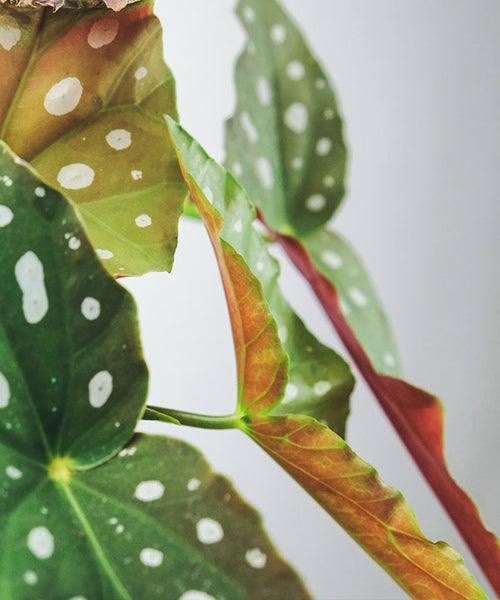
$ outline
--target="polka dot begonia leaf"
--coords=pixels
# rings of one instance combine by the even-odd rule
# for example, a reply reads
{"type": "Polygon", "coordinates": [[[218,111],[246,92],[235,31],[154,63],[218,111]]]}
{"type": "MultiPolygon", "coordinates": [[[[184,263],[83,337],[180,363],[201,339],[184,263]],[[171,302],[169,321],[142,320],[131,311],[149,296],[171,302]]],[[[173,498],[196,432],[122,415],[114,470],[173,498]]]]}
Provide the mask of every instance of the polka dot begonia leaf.
{"type": "Polygon", "coordinates": [[[127,292],[106,272],[97,258],[74,211],[60,193],[41,183],[36,175],[1,143],[0,148],[0,273],[1,326],[0,331],[0,442],[35,462],[46,461],[57,455],[69,455],[83,468],[102,462],[117,451],[131,436],[144,405],[147,387],[147,373],[140,346],[134,302],[127,292]]]}
{"type": "Polygon", "coordinates": [[[267,225],[274,231],[297,238],[305,245],[316,268],[332,282],[341,295],[343,312],[379,372],[390,375],[401,375],[401,368],[398,353],[387,318],[364,266],[349,245],[327,229],[326,225],[343,196],[346,159],[346,150],[342,137],[342,126],[335,98],[327,78],[313,57],[297,27],[274,0],[239,0],[238,14],[250,36],[236,68],[237,108],[226,129],[227,166],[246,188],[250,198],[262,212],[267,225]]]}
{"type": "Polygon", "coordinates": [[[382,308],[371,281],[362,262],[349,244],[339,235],[328,229],[324,229],[304,237],[302,241],[317,269],[333,283],[339,295],[339,300],[342,312],[350,324],[378,372],[386,375],[397,376],[401,374],[401,366],[396,345],[386,316],[382,308]]]}
{"type": "Polygon", "coordinates": [[[344,435],[347,415],[349,411],[349,397],[354,385],[354,380],[347,364],[339,355],[319,342],[310,332],[282,295],[278,282],[280,270],[278,261],[269,253],[261,232],[255,226],[255,211],[240,184],[223,168],[210,158],[185,130],[170,120],[169,124],[172,136],[187,170],[224,218],[224,225],[221,235],[244,259],[261,285],[273,316],[276,320],[281,343],[289,357],[289,379],[284,396],[279,405],[274,408],[273,414],[307,414],[325,422],[340,435],[344,435]]]}
{"type": "Polygon", "coordinates": [[[226,480],[212,473],[199,453],[185,443],[161,437],[138,436],[130,441],[144,408],[147,390],[147,371],[141,353],[133,299],[107,272],[93,252],[72,206],[58,192],[41,183],[29,166],[0,144],[0,450],[0,597],[4,600],[31,600],[38,597],[59,600],[207,599],[248,600],[252,598],[310,598],[294,572],[283,562],[262,530],[258,514],[243,502],[226,480]]]}
{"type": "MultiPolygon", "coordinates": [[[[275,416],[274,411],[285,389],[286,379],[286,366],[277,327],[268,307],[261,285],[243,259],[225,239],[224,222],[220,214],[210,203],[183,160],[182,149],[190,149],[190,139],[185,139],[179,150],[182,169],[192,197],[205,224],[217,257],[229,310],[236,353],[239,392],[238,413],[241,418],[240,427],[291,475],[400,585],[412,598],[432,598],[436,600],[465,599],[485,600],[485,596],[465,566],[460,555],[443,542],[433,543],[423,536],[413,512],[401,493],[382,482],[375,469],[358,457],[340,436],[310,416],[298,415],[275,416]]],[[[208,536],[217,539],[221,531],[211,523],[208,536]]],[[[178,139],[180,132],[171,124],[174,140],[178,139]]]]}
{"type": "Polygon", "coordinates": [[[170,270],[177,241],[177,225],[185,195],[185,189],[163,119],[164,114],[176,115],[175,82],[162,57],[162,34],[159,22],[152,14],[152,1],[142,0],[116,13],[104,7],[78,11],[62,9],[55,13],[49,8],[19,8],[3,5],[0,10],[0,68],[3,74],[0,101],[0,138],[6,141],[18,155],[32,164],[47,184],[60,189],[77,204],[92,242],[110,273],[124,275],[137,275],[154,270],[170,270]]]}
{"type": "Polygon", "coordinates": [[[238,101],[234,116],[227,122],[226,133],[227,167],[244,185],[251,199],[263,212],[267,222],[274,230],[288,234],[309,232],[324,224],[338,207],[344,194],[344,178],[346,167],[346,149],[343,141],[342,126],[334,93],[323,70],[312,54],[297,27],[274,0],[240,0],[237,12],[248,34],[248,41],[238,61],[235,75],[238,101]]]}

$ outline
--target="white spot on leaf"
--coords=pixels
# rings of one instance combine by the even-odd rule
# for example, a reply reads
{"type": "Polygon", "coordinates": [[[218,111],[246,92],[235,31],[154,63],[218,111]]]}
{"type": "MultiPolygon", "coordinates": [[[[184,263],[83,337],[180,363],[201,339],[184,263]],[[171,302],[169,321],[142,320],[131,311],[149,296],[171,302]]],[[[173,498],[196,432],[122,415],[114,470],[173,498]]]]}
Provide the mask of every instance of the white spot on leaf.
{"type": "Polygon", "coordinates": [[[57,176],[57,180],[61,186],[66,189],[75,190],[83,189],[88,187],[94,182],[95,172],[91,167],[83,163],[72,163],[61,168],[57,176]]]}
{"type": "Polygon", "coordinates": [[[41,187],[36,187],[35,190],[35,195],[40,198],[42,198],[46,196],[46,192],[45,188],[41,187]]]}
{"type": "Polygon", "coordinates": [[[11,395],[9,383],[8,381],[2,372],[0,372],[0,409],[3,409],[7,407],[9,403],[11,395]]]}
{"type": "Polygon", "coordinates": [[[114,257],[114,255],[111,251],[103,249],[96,249],[96,252],[99,257],[104,260],[106,260],[110,259],[114,257]]]}
{"type": "Polygon", "coordinates": [[[181,595],[178,600],[217,600],[212,596],[205,592],[197,590],[188,590],[181,595]]]}
{"type": "Polygon", "coordinates": [[[220,542],[224,536],[223,528],[219,522],[210,518],[201,518],[196,525],[197,535],[200,542],[209,545],[220,542]]]}
{"type": "Polygon", "coordinates": [[[31,251],[27,251],[17,262],[15,268],[15,276],[19,286],[23,294],[23,310],[26,321],[31,324],[36,324],[43,320],[49,309],[49,303],[44,280],[44,273],[43,266],[36,254],[31,251]]]}
{"type": "Polygon", "coordinates": [[[6,473],[9,478],[16,480],[21,478],[23,474],[19,469],[13,466],[8,466],[6,469],[6,473]]]}
{"type": "Polygon", "coordinates": [[[47,93],[45,97],[44,104],[45,109],[50,115],[59,116],[67,114],[73,111],[78,105],[82,96],[83,88],[79,79],[75,77],[67,77],[55,84],[47,93]]]}
{"type": "Polygon", "coordinates": [[[307,199],[305,204],[307,209],[312,212],[318,212],[324,209],[326,205],[326,199],[323,195],[319,194],[313,194],[307,199]]]}
{"type": "Polygon", "coordinates": [[[318,396],[322,396],[332,389],[332,385],[330,382],[326,381],[319,381],[314,385],[313,390],[314,388],[314,393],[318,396]]]}
{"type": "Polygon", "coordinates": [[[143,502],[149,502],[158,500],[164,496],[165,488],[163,484],[157,480],[142,481],[135,489],[134,496],[139,500],[143,502]]]}
{"type": "Polygon", "coordinates": [[[151,548],[144,548],[140,554],[140,559],[142,563],[146,566],[154,568],[159,567],[163,562],[164,555],[161,551],[151,548]]]}
{"type": "Polygon", "coordinates": [[[54,552],[54,539],[51,533],[46,527],[40,526],[31,530],[28,536],[27,543],[29,550],[38,558],[42,560],[50,558],[54,552]]]}
{"type": "Polygon", "coordinates": [[[245,132],[248,138],[251,143],[255,143],[258,141],[259,137],[258,131],[253,122],[248,112],[243,112],[240,116],[240,121],[241,125],[245,132]]]}
{"type": "Polygon", "coordinates": [[[8,207],[4,205],[0,205],[0,228],[2,228],[8,226],[12,221],[14,217],[12,210],[8,207]]]}
{"type": "Polygon", "coordinates": [[[269,159],[265,157],[259,157],[255,163],[257,176],[263,188],[269,190],[273,189],[275,181],[274,171],[271,163],[269,159]]]}
{"type": "Polygon", "coordinates": [[[286,40],[287,36],[287,32],[285,27],[281,24],[275,24],[270,31],[270,35],[271,39],[275,44],[279,45],[283,44],[286,40]]]}
{"type": "Polygon", "coordinates": [[[118,151],[126,149],[130,147],[132,143],[132,137],[130,132],[124,129],[115,129],[108,133],[106,137],[106,141],[110,147],[118,151]]]}
{"type": "Polygon", "coordinates": [[[98,49],[107,45],[108,45],[114,41],[118,33],[119,27],[119,23],[117,19],[105,18],[97,21],[93,24],[89,32],[87,40],[89,45],[94,49],[98,49]]]}
{"type": "Polygon", "coordinates": [[[287,65],[286,70],[287,76],[293,81],[299,81],[303,79],[305,75],[305,68],[303,63],[299,61],[292,61],[287,65]]]}
{"type": "Polygon", "coordinates": [[[95,321],[100,316],[101,308],[100,302],[95,298],[91,297],[87,297],[82,301],[81,308],[81,312],[84,317],[85,318],[90,321],[95,321]]]}
{"type": "Polygon", "coordinates": [[[243,16],[244,20],[248,23],[252,23],[255,22],[256,17],[255,12],[252,7],[246,5],[243,9],[243,16]]]}
{"type": "Polygon", "coordinates": [[[243,173],[243,169],[241,163],[237,162],[235,162],[232,166],[231,170],[232,170],[233,175],[236,177],[240,177],[243,173]]]}
{"type": "Polygon", "coordinates": [[[104,370],[94,375],[90,381],[88,386],[89,396],[89,402],[92,407],[96,408],[100,408],[105,405],[112,393],[113,389],[113,377],[108,371],[104,370]]]}
{"type": "Polygon", "coordinates": [[[143,228],[150,226],[152,224],[152,220],[150,216],[146,214],[143,214],[136,217],[135,222],[138,227],[143,228]]]}
{"type": "Polygon", "coordinates": [[[140,170],[132,170],[131,173],[132,178],[136,181],[142,179],[143,175],[142,171],[140,170]]]}
{"type": "Polygon", "coordinates": [[[257,96],[259,101],[262,106],[270,106],[272,99],[272,90],[269,81],[266,77],[261,76],[257,79],[256,86],[256,90],[257,96]]]}
{"type": "Polygon", "coordinates": [[[245,559],[250,566],[256,569],[260,569],[264,568],[267,562],[267,555],[258,548],[254,548],[248,550],[245,554],[245,559]]]}
{"type": "Polygon", "coordinates": [[[74,236],[73,236],[69,239],[68,244],[69,248],[72,250],[78,250],[81,246],[81,240],[74,236]]]}
{"type": "Polygon", "coordinates": [[[343,265],[343,260],[341,256],[337,253],[331,250],[326,250],[321,253],[320,257],[323,263],[328,266],[335,269],[341,268],[343,265]]]}
{"type": "Polygon", "coordinates": [[[363,307],[367,305],[368,304],[368,300],[364,293],[360,290],[359,289],[359,288],[354,287],[349,290],[349,295],[352,301],[359,307],[363,307]]]}
{"type": "Polygon", "coordinates": [[[297,134],[303,134],[307,129],[309,122],[309,113],[307,107],[303,103],[297,102],[290,105],[287,109],[284,116],[284,122],[290,130],[297,134]]]}
{"type": "Polygon", "coordinates": [[[21,31],[16,20],[11,15],[3,15],[0,19],[0,44],[6,51],[10,51],[19,41],[21,37],[21,31]]]}
{"type": "Polygon", "coordinates": [[[396,364],[396,360],[395,356],[391,353],[390,352],[386,352],[383,356],[383,360],[385,364],[389,367],[394,367],[396,364]]]}
{"type": "Polygon", "coordinates": [[[326,156],[330,151],[332,147],[332,143],[330,139],[328,138],[322,138],[320,139],[319,139],[316,145],[316,153],[320,156],[326,156]]]}
{"type": "Polygon", "coordinates": [[[23,575],[23,579],[26,584],[30,585],[34,585],[38,582],[38,578],[37,574],[33,571],[26,571],[23,575]]]}
{"type": "Polygon", "coordinates": [[[326,120],[331,120],[335,117],[335,113],[334,109],[330,108],[326,108],[323,114],[323,115],[326,120]]]}
{"type": "Polygon", "coordinates": [[[135,79],[139,81],[139,80],[143,79],[147,76],[148,72],[147,68],[145,67],[140,67],[135,73],[135,79]]]}
{"type": "Polygon", "coordinates": [[[332,188],[335,184],[335,178],[331,175],[326,175],[323,179],[323,185],[327,188],[332,188]]]}
{"type": "Polygon", "coordinates": [[[200,480],[196,478],[193,478],[188,481],[187,486],[188,491],[195,491],[199,488],[201,484],[200,480]]]}

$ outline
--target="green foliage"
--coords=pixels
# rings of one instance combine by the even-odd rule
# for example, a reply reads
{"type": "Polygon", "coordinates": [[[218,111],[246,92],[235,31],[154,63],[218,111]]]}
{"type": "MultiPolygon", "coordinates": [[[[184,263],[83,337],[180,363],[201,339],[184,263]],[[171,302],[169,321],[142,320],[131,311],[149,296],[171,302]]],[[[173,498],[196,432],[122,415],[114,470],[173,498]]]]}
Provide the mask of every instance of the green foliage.
{"type": "Polygon", "coordinates": [[[343,198],[347,155],[338,105],[330,83],[299,30],[275,0],[240,0],[237,10],[249,37],[236,66],[237,109],[226,125],[228,171],[212,160],[178,124],[174,80],[162,57],[161,26],[152,11],[152,0],[55,0],[12,2],[0,5],[0,66],[3,75],[0,105],[0,473],[0,594],[1,600],[137,600],[145,598],[168,600],[306,600],[310,597],[297,575],[282,559],[263,530],[260,518],[224,478],[213,473],[198,451],[178,440],[135,433],[139,419],[163,420],[173,427],[239,428],[264,449],[414,598],[429,600],[482,600],[485,596],[452,548],[425,539],[408,504],[397,490],[382,483],[373,467],[359,458],[343,439],[354,380],[348,363],[312,335],[279,290],[280,265],[267,248],[270,242],[279,240],[309,282],[367,381],[412,451],[419,466],[465,535],[493,584],[498,581],[500,550],[496,538],[484,529],[476,509],[448,473],[443,456],[442,415],[437,398],[396,378],[401,369],[389,326],[360,258],[328,224],[343,198]],[[226,296],[235,346],[238,388],[234,415],[220,417],[147,406],[148,374],[142,354],[134,300],[111,276],[171,270],[177,239],[177,224],[188,189],[191,195],[184,212],[202,218],[214,248],[226,296]]]}
{"type": "Polygon", "coordinates": [[[49,8],[25,10],[2,7],[2,17],[9,32],[20,32],[19,40],[7,51],[0,48],[0,70],[4,74],[0,99],[0,138],[7,142],[18,155],[32,163],[46,183],[61,190],[77,204],[92,242],[111,274],[138,275],[151,270],[170,270],[177,241],[177,225],[186,193],[163,118],[164,113],[177,116],[174,79],[163,59],[161,26],[152,13],[152,0],[144,0],[115,15],[104,9],[52,12],[49,8]]]}
{"type": "Polygon", "coordinates": [[[281,403],[273,409],[274,414],[306,414],[325,421],[337,434],[344,435],[349,406],[349,397],[354,385],[354,380],[346,363],[339,355],[319,342],[308,330],[281,293],[278,282],[280,267],[278,261],[269,253],[263,236],[255,226],[255,209],[249,201],[245,191],[235,178],[207,155],[197,142],[169,118],[170,131],[186,168],[200,189],[213,200],[214,205],[224,218],[224,224],[221,235],[244,259],[262,286],[265,298],[276,321],[281,342],[290,360],[288,385],[281,403]]]}
{"type": "Polygon", "coordinates": [[[248,41],[237,63],[235,77],[238,102],[235,113],[226,126],[227,165],[245,187],[251,200],[262,212],[267,223],[274,231],[296,237],[304,243],[316,267],[331,280],[341,295],[343,313],[363,344],[375,366],[384,374],[400,375],[400,363],[389,325],[365,268],[347,243],[325,227],[343,197],[346,166],[346,150],[342,134],[342,123],[336,98],[327,77],[313,56],[300,31],[275,0],[246,0],[239,3],[238,14],[248,33],[248,41]]]}
{"type": "Polygon", "coordinates": [[[238,103],[235,115],[227,124],[227,160],[230,169],[242,182],[256,206],[262,210],[270,227],[282,233],[308,233],[329,220],[344,195],[344,176],[346,168],[346,151],[342,136],[342,126],[335,98],[324,72],[313,56],[299,31],[275,0],[245,0],[238,3],[238,14],[248,33],[249,39],[237,63],[236,80],[238,103]]]}
{"type": "Polygon", "coordinates": [[[225,480],[212,474],[198,452],[181,442],[159,437],[139,436],[126,446],[143,411],[147,392],[147,373],[139,344],[134,303],[128,293],[106,273],[93,251],[72,208],[58,192],[43,185],[33,172],[1,145],[0,233],[2,245],[0,311],[2,316],[0,332],[0,433],[2,480],[1,487],[0,594],[6,600],[29,600],[35,593],[56,599],[74,597],[108,600],[147,597],[177,600],[205,592],[204,598],[281,598],[283,593],[296,598],[309,598],[295,574],[284,564],[261,529],[259,519],[225,480]]]}

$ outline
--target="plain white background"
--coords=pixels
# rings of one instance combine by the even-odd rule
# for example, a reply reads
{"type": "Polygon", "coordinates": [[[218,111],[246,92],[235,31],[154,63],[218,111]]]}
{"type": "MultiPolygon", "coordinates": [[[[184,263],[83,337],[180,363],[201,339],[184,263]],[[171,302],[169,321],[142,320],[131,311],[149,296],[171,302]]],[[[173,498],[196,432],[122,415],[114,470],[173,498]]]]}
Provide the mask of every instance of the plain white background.
{"type": "MultiPolygon", "coordinates": [[[[393,324],[408,379],[440,396],[446,404],[446,452],[451,471],[478,504],[489,527],[500,532],[498,497],[500,490],[500,391],[498,368],[500,329],[500,272],[498,268],[500,219],[498,173],[500,153],[499,4],[495,1],[468,2],[461,0],[380,1],[282,0],[292,15],[297,19],[334,82],[345,121],[350,154],[347,201],[336,218],[336,228],[351,240],[364,258],[393,324]]],[[[206,236],[197,223],[183,222],[173,275],[153,275],[127,282],[139,305],[145,350],[151,373],[150,403],[204,412],[231,413],[235,400],[234,360],[228,320],[218,274],[206,236]]],[[[229,476],[244,496],[263,513],[266,527],[282,553],[299,570],[316,600],[397,600],[406,595],[295,483],[242,434],[147,425],[145,429],[185,438],[201,449],[216,470],[229,476]]],[[[233,14],[234,0],[160,0],[156,6],[165,28],[166,57],[178,80],[179,108],[183,124],[216,159],[223,160],[223,120],[233,111],[232,65],[245,38],[233,14]]],[[[357,380],[347,438],[355,451],[375,466],[386,482],[401,489],[417,514],[423,530],[431,540],[445,539],[458,549],[490,597],[494,597],[466,549],[362,382],[357,380]]],[[[320,339],[341,349],[311,294],[287,267],[281,282],[291,300],[320,339]]]]}

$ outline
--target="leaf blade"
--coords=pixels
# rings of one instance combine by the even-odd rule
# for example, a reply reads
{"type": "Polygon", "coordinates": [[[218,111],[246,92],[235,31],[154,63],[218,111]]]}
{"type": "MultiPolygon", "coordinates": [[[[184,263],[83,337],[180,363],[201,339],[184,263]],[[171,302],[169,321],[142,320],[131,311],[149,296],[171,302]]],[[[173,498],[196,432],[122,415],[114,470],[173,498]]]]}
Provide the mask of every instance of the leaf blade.
{"type": "Polygon", "coordinates": [[[461,556],[443,542],[432,543],[423,536],[413,513],[400,492],[383,484],[372,467],[357,457],[341,438],[331,431],[310,419],[291,416],[278,418],[254,418],[248,425],[248,433],[296,479],[337,521],[405,590],[412,598],[432,598],[436,600],[487,598],[464,565],[461,556]]]}
{"type": "Polygon", "coordinates": [[[177,116],[175,86],[171,71],[163,62],[161,29],[158,20],[152,16],[152,2],[143,0],[114,15],[106,8],[63,12],[52,15],[48,9],[10,10],[8,17],[22,38],[9,52],[0,47],[0,66],[8,73],[11,90],[0,99],[0,114],[4,114],[1,137],[21,156],[32,163],[49,185],[64,190],[80,208],[94,246],[101,250],[101,257],[113,274],[138,275],[151,270],[171,270],[177,239],[177,223],[181,213],[185,190],[163,119],[165,113],[177,116]],[[16,76],[22,81],[16,90],[16,76]]]}
{"type": "MultiPolygon", "coordinates": [[[[285,389],[282,381],[274,388],[269,383],[269,374],[276,372],[282,367],[283,354],[276,350],[280,343],[277,330],[266,304],[262,288],[242,258],[221,236],[223,224],[220,214],[211,206],[189,171],[179,151],[181,166],[192,197],[205,223],[216,254],[226,294],[237,353],[239,395],[244,399],[238,406],[243,430],[254,439],[310,493],[327,511],[414,598],[485,600],[486,597],[464,565],[460,556],[445,543],[433,544],[422,535],[413,513],[401,494],[382,483],[371,466],[359,459],[339,436],[313,419],[300,415],[274,416],[273,411],[285,389]],[[251,363],[253,375],[260,383],[265,382],[266,393],[255,398],[246,394],[244,343],[246,331],[262,331],[262,324],[272,323],[259,354],[264,354],[264,361],[251,363]],[[254,296],[252,310],[239,310],[241,298],[249,297],[250,292],[254,296]]],[[[171,122],[174,138],[177,139],[175,127],[171,122]]]]}
{"type": "Polygon", "coordinates": [[[227,163],[249,192],[252,200],[263,213],[272,228],[283,233],[303,234],[312,231],[326,222],[338,207],[344,195],[344,177],[346,169],[346,150],[335,96],[323,70],[309,49],[301,33],[276,1],[251,0],[238,3],[237,13],[249,36],[249,40],[237,63],[235,75],[238,92],[238,102],[235,114],[227,123],[226,130],[227,163]]]}
{"type": "Polygon", "coordinates": [[[343,435],[349,410],[349,397],[354,384],[354,379],[347,365],[339,355],[319,342],[309,331],[282,295],[279,286],[280,267],[278,262],[268,251],[260,233],[254,226],[256,215],[241,185],[226,171],[211,159],[189,134],[169,119],[170,132],[181,155],[181,161],[205,195],[213,199],[213,205],[224,218],[224,223],[218,222],[216,229],[222,228],[220,236],[241,254],[262,286],[267,301],[278,326],[278,333],[284,348],[289,357],[289,382],[280,405],[274,407],[273,414],[285,414],[289,412],[307,414],[326,421],[334,430],[343,435]]]}
{"type": "Polygon", "coordinates": [[[73,210],[59,193],[43,185],[35,174],[1,143],[0,162],[3,178],[0,190],[0,205],[12,219],[0,229],[2,259],[0,267],[2,319],[0,325],[1,367],[3,386],[2,419],[0,441],[38,461],[42,455],[48,459],[69,452],[84,468],[108,459],[130,438],[144,406],[147,390],[147,372],[139,339],[135,305],[128,293],[107,274],[96,257],[73,210]],[[39,432],[36,436],[25,436],[25,430],[39,432]]]}

